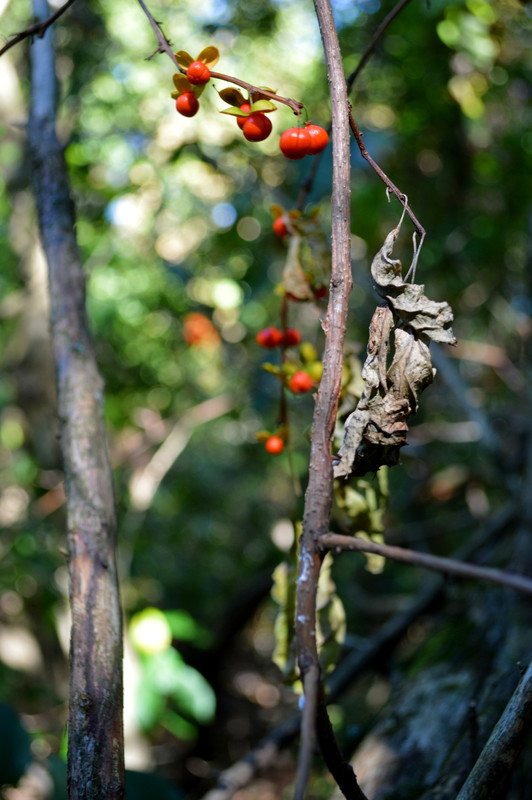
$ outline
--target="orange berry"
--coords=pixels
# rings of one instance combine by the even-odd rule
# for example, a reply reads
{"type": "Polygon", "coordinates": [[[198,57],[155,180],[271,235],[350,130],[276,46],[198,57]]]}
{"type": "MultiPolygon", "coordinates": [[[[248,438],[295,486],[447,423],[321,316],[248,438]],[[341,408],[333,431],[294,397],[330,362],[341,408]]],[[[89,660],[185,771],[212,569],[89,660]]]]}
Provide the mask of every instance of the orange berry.
{"type": "Polygon", "coordinates": [[[308,150],[308,155],[315,155],[322,151],[327,147],[329,140],[329,136],[326,130],[320,126],[312,124],[308,124],[305,130],[309,133],[311,140],[310,146],[308,150]]]}
{"type": "Polygon", "coordinates": [[[272,228],[274,232],[278,237],[283,238],[288,234],[288,230],[282,216],[275,218],[273,223],[272,228]]]}
{"type": "Polygon", "coordinates": [[[191,117],[195,115],[199,108],[199,103],[195,95],[191,92],[186,92],[178,96],[176,103],[176,110],[182,115],[186,117],[191,117]]]}
{"type": "Polygon", "coordinates": [[[265,448],[268,453],[275,455],[282,453],[284,449],[285,444],[283,440],[280,436],[276,435],[272,435],[266,440],[265,444],[265,448]]]}
{"type": "Polygon", "coordinates": [[[267,138],[271,132],[272,128],[272,124],[269,118],[264,115],[261,111],[256,113],[252,114],[246,118],[242,127],[244,137],[249,141],[256,142],[261,141],[267,138]]]}
{"type": "Polygon", "coordinates": [[[280,148],[285,157],[294,160],[302,159],[308,153],[311,143],[311,138],[306,128],[293,127],[284,131],[280,138],[280,148]]]}
{"type": "Polygon", "coordinates": [[[257,343],[262,347],[269,349],[273,349],[279,346],[283,343],[283,335],[281,331],[274,327],[269,327],[257,332],[256,339],[257,343]]]}
{"type": "Polygon", "coordinates": [[[187,80],[193,85],[204,85],[210,80],[211,72],[205,63],[201,61],[194,61],[188,66],[186,73],[187,80]]]}
{"type": "Polygon", "coordinates": [[[297,329],[293,328],[287,328],[284,334],[284,340],[283,342],[285,347],[291,347],[296,345],[300,343],[301,339],[301,334],[297,329]]]}
{"type": "Polygon", "coordinates": [[[290,379],[288,383],[288,388],[295,394],[301,394],[309,392],[314,387],[315,383],[314,381],[308,373],[303,371],[297,371],[290,379]]]}

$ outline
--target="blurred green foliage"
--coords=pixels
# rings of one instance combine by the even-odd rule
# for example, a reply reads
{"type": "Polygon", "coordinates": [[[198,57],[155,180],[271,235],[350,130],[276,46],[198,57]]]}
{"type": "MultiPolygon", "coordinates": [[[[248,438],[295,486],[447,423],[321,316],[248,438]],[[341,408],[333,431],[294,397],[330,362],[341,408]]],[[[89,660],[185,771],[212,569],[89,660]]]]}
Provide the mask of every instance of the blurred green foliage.
{"type": "MultiPolygon", "coordinates": [[[[224,107],[211,86],[202,95],[200,112],[192,120],[177,116],[171,98],[173,65],[165,55],[146,60],[157,46],[146,18],[131,0],[75,4],[55,27],[60,97],[57,128],[63,141],[77,209],[77,234],[87,273],[90,321],[105,382],[111,456],[115,468],[123,603],[127,619],[149,607],[165,610],[176,646],[192,648],[183,657],[172,647],[141,664],[146,746],[153,767],[166,727],[178,737],[192,735],[195,723],[207,724],[215,709],[211,688],[192,663],[204,646],[216,648],[231,608],[281,560],[278,520],[299,518],[303,500],[294,493],[293,476],[305,482],[312,403],[311,397],[290,399],[293,454],[272,459],[255,440],[256,431],[277,426],[279,382],[263,372],[255,334],[264,325],[279,324],[280,300],[274,289],[282,275],[286,250],[271,230],[271,204],[293,209],[310,161],[289,162],[278,154],[278,135],[294,122],[290,110],[281,106],[272,116],[275,134],[259,145],[245,142],[234,120],[217,112],[224,107]],[[151,475],[150,463],[181,420],[183,440],[146,502],[137,486],[151,475]],[[209,343],[187,344],[184,319],[189,313],[201,313],[216,330],[209,343]],[[184,412],[223,394],[231,410],[185,423],[184,412]],[[187,609],[191,636],[178,636],[169,609],[187,609]],[[193,681],[201,682],[202,708],[185,706],[193,681]]],[[[528,378],[525,359],[531,333],[530,250],[532,139],[530,6],[513,1],[411,3],[395,20],[354,88],[352,107],[369,151],[404,193],[428,232],[417,275],[432,297],[451,301],[462,346],[453,364],[468,403],[486,414],[506,441],[507,470],[520,462],[521,401],[528,378]]],[[[0,645],[0,696],[15,698],[33,738],[33,756],[42,759],[59,752],[66,700],[67,584],[61,463],[56,440],[53,369],[47,337],[45,266],[38,245],[25,149],[30,45],[26,41],[0,58],[0,243],[3,267],[0,276],[0,524],[4,530],[0,547],[0,643],[13,630],[27,649],[19,662],[0,645]]],[[[151,9],[176,48],[196,52],[213,43],[221,50],[220,70],[304,101],[313,121],[325,125],[330,117],[326,73],[313,6],[301,0],[203,0],[176,4],[154,3],[151,9]]],[[[402,467],[391,471],[387,527],[413,529],[430,520],[433,550],[447,554],[464,534],[465,524],[447,525],[446,518],[480,517],[508,495],[495,466],[484,455],[463,407],[438,380],[424,399],[402,467]]],[[[363,351],[375,302],[368,265],[400,211],[353,145],[353,293],[348,335],[352,348],[363,351]]],[[[418,574],[388,565],[379,577],[366,573],[363,560],[340,558],[332,571],[351,634],[366,635],[373,623],[352,613],[362,591],[408,593],[418,585],[418,574]]],[[[356,65],[375,28],[391,7],[375,0],[333,3],[348,74],[356,65]]],[[[289,322],[321,351],[323,305],[291,304],[289,322]]],[[[320,163],[307,204],[320,207],[320,226],[329,233],[331,148],[320,163]]],[[[268,605],[251,623],[252,650],[267,662],[273,650],[273,608],[268,605]]],[[[4,38],[30,23],[30,2],[0,1],[0,28],[4,38]]],[[[229,749],[233,758],[254,739],[250,732],[229,749]]],[[[411,258],[410,236],[401,239],[405,264],[411,258]]]]}

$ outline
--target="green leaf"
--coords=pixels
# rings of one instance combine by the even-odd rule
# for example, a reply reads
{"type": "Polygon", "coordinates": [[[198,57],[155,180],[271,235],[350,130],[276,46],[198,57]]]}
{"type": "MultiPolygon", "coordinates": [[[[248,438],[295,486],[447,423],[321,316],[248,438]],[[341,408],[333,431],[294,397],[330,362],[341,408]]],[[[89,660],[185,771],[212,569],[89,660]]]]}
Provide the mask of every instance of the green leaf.
{"type": "Polygon", "coordinates": [[[280,367],[269,362],[265,362],[261,365],[263,370],[278,377],[282,376],[282,371],[280,367]]]}
{"type": "Polygon", "coordinates": [[[170,648],[164,652],[155,654],[145,664],[143,686],[148,693],[148,689],[164,698],[172,698],[177,706],[177,710],[185,713],[199,723],[207,723],[212,719],[216,705],[216,698],[211,686],[197,670],[186,664],[175,649],[170,648]]]}
{"type": "Polygon", "coordinates": [[[244,97],[239,90],[233,87],[228,87],[219,91],[218,93],[221,99],[225,102],[232,106],[239,107],[248,101],[244,97]]]}
{"type": "Polygon", "coordinates": [[[269,100],[265,99],[259,99],[251,105],[250,113],[262,111],[263,112],[269,112],[277,110],[277,108],[274,103],[269,100]]]}
{"type": "Polygon", "coordinates": [[[175,53],[175,56],[178,64],[181,68],[186,70],[195,59],[186,51],[182,50],[175,53]]]}
{"type": "Polygon", "coordinates": [[[161,724],[177,738],[187,741],[191,741],[196,738],[198,732],[196,726],[191,723],[176,713],[170,710],[166,710],[161,718],[161,724]]]}
{"type": "Polygon", "coordinates": [[[222,114],[225,114],[233,116],[242,117],[248,117],[249,113],[240,110],[240,108],[236,107],[230,107],[232,108],[225,109],[219,112],[222,114]]]}
{"type": "Polygon", "coordinates": [[[192,616],[185,611],[181,610],[163,612],[172,634],[173,638],[183,641],[192,641],[197,647],[208,647],[212,639],[211,633],[196,622],[192,616]]]}
{"type": "Polygon", "coordinates": [[[218,49],[214,46],[208,46],[200,52],[196,60],[204,62],[210,69],[218,62],[219,58],[219,53],[218,49]]]}

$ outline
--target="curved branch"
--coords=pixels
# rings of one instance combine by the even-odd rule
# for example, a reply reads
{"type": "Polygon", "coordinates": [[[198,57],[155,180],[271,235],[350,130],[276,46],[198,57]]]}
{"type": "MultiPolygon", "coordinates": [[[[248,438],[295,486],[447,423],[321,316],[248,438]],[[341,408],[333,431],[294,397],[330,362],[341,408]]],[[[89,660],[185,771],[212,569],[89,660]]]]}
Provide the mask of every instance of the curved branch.
{"type": "Polygon", "coordinates": [[[493,568],[483,567],[467,563],[454,559],[418,552],[405,548],[364,540],[357,537],[331,533],[320,536],[319,543],[324,550],[345,550],[372,553],[407,564],[466,579],[482,580],[502,585],[532,596],[532,580],[524,576],[493,568]]]}
{"type": "Polygon", "coordinates": [[[64,14],[67,9],[76,1],[74,0],[67,0],[67,2],[49,17],[43,21],[32,24],[22,31],[14,35],[0,50],[0,56],[12,47],[27,38],[35,36],[42,38],[49,27],[64,14]]]}

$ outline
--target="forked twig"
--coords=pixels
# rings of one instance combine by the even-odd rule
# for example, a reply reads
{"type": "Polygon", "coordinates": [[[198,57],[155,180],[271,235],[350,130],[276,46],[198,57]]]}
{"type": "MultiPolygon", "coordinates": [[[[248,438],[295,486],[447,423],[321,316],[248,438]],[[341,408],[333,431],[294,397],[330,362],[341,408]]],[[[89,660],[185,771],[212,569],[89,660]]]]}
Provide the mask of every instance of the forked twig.
{"type": "Polygon", "coordinates": [[[47,30],[76,0],[67,0],[67,2],[45,20],[33,24],[29,26],[22,31],[14,35],[0,50],[0,56],[12,47],[27,38],[35,36],[42,38],[47,30]]]}

